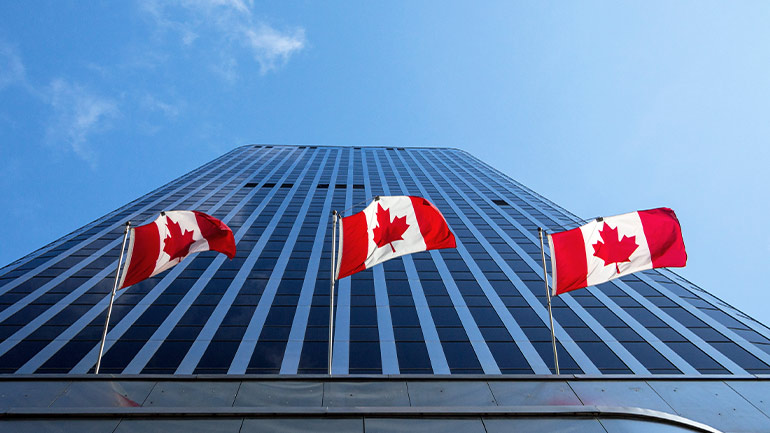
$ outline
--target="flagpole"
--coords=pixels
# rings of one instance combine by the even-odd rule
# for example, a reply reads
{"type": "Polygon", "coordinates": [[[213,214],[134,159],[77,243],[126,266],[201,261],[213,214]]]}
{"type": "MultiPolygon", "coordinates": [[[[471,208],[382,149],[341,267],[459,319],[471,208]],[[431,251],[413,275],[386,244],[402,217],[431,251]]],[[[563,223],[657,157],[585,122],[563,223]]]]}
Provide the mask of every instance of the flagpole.
{"type": "Polygon", "coordinates": [[[124,236],[121,248],[115,277],[114,285],[112,290],[104,327],[97,363],[95,369],[95,374],[99,373],[103,351],[105,344],[111,313],[119,279],[123,255],[130,227],[130,221],[127,220],[124,231],[124,236]]]}
{"type": "Polygon", "coordinates": [[[334,310],[334,291],[335,287],[336,243],[336,230],[338,215],[337,211],[335,209],[332,213],[333,228],[332,229],[332,241],[331,264],[330,293],[329,332],[328,359],[328,373],[331,377],[332,371],[333,347],[334,310]]]}
{"type": "Polygon", "coordinates": [[[551,333],[553,350],[555,367],[555,371],[558,376],[559,373],[560,375],[555,335],[554,330],[553,317],[551,305],[551,297],[547,277],[546,262],[544,250],[543,232],[545,231],[542,228],[538,227],[538,231],[540,240],[542,261],[544,278],[545,288],[547,296],[547,304],[550,322],[550,329],[551,333]]]}

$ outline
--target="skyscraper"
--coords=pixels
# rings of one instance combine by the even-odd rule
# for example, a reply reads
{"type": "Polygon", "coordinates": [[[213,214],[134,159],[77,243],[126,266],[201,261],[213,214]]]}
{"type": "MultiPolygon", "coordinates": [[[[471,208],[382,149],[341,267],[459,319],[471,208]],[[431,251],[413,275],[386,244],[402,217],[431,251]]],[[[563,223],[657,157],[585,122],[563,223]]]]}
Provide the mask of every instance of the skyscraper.
{"type": "MultiPolygon", "coordinates": [[[[235,234],[238,255],[232,260],[212,252],[200,253],[161,274],[118,292],[100,371],[117,374],[265,374],[298,375],[327,373],[332,209],[347,215],[360,210],[376,195],[412,195],[426,197],[442,211],[457,239],[457,248],[424,252],[396,259],[338,281],[332,372],[336,375],[512,375],[550,375],[554,372],[538,227],[554,232],[577,226],[580,219],[462,150],[440,148],[356,147],[248,145],[239,148],[0,269],[0,374],[21,375],[49,373],[75,375],[93,372],[125,221],[143,225],[165,210],[196,209],[227,222],[235,234]]],[[[770,373],[770,330],[669,270],[651,270],[556,297],[552,303],[561,374],[590,376],[623,375],[627,378],[679,377],[705,380],[713,374],[747,379],[770,373]]]]}

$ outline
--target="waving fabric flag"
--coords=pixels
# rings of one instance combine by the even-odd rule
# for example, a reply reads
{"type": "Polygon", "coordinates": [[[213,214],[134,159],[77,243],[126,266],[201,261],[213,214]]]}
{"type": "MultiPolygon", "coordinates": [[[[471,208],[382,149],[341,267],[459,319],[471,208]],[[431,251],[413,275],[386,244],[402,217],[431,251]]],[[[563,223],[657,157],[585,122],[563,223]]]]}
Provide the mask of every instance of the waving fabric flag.
{"type": "Polygon", "coordinates": [[[409,196],[380,196],[361,212],[342,218],[341,223],[336,278],[340,279],[396,257],[426,250],[456,247],[455,239],[441,213],[434,205],[424,198],[409,196]]]}
{"type": "Polygon", "coordinates": [[[126,262],[126,268],[118,288],[130,286],[172,267],[190,254],[210,250],[221,252],[231,259],[235,256],[236,248],[233,234],[229,227],[221,221],[204,213],[196,211],[170,211],[162,213],[154,222],[131,229],[130,240],[126,262]]]}
{"type": "Polygon", "coordinates": [[[687,257],[678,220],[674,212],[667,208],[659,208],[603,218],[599,218],[583,226],[568,231],[552,234],[548,236],[551,253],[553,296],[573,290],[602,283],[638,271],[662,267],[682,267],[686,265],[687,257]]]}

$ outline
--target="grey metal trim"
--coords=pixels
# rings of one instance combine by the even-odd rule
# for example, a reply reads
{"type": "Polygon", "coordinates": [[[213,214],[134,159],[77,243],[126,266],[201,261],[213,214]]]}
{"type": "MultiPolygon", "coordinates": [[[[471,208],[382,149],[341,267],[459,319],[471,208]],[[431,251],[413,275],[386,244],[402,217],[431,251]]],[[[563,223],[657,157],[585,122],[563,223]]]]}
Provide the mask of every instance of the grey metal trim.
{"type": "MultiPolygon", "coordinates": [[[[550,323],[547,311],[509,265],[502,258],[475,226],[470,222],[466,216],[458,212],[458,217],[463,220],[468,229],[485,248],[488,253],[513,284],[542,321],[547,328],[550,323]]],[[[598,369],[566,332],[558,323],[554,321],[554,332],[558,335],[558,340],[585,373],[599,373],[598,369]]],[[[423,164],[419,162],[415,156],[407,152],[417,165],[421,166],[426,176],[433,178],[424,168],[423,164]]],[[[441,186],[434,182],[436,189],[444,194],[446,200],[455,203],[453,199],[446,194],[441,186]]],[[[457,187],[456,190],[469,205],[474,206],[469,198],[457,187]]],[[[462,251],[465,249],[460,247],[460,242],[458,242],[458,250],[462,251]]],[[[445,179],[449,183],[454,184],[451,180],[445,179]]],[[[494,222],[488,221],[490,225],[494,222]]]]}
{"type": "MultiPolygon", "coordinates": [[[[309,316],[312,305],[316,282],[319,272],[320,262],[325,238],[329,230],[327,224],[322,224],[331,212],[331,205],[335,191],[331,186],[337,178],[343,149],[336,149],[336,153],[334,165],[330,178],[329,185],[322,209],[310,258],[308,262],[308,266],[301,290],[290,333],[280,370],[280,374],[296,374],[299,366],[309,316]]],[[[323,166],[318,170],[323,172],[323,166]]]]}
{"type": "MultiPolygon", "coordinates": [[[[19,368],[18,372],[30,372],[42,365],[54,354],[104,310],[106,300],[102,300],[95,305],[55,339],[19,368]]],[[[79,296],[91,289],[94,285],[101,281],[105,272],[110,272],[111,268],[107,268],[66,296],[15,334],[24,333],[28,335],[60,311],[68,306],[70,302],[65,302],[65,299],[69,299],[70,295],[79,296]]],[[[187,261],[170,271],[165,278],[168,285],[191,262],[187,261]]],[[[202,203],[226,186],[222,185],[199,199],[197,203],[202,203]]],[[[232,177],[236,177],[253,165],[265,158],[259,158],[234,174],[228,174],[232,177]]],[[[145,303],[146,296],[137,307],[143,311],[147,307],[145,303]]],[[[113,342],[109,334],[105,346],[108,350],[113,342]]],[[[95,345],[91,352],[95,358],[98,345],[95,345]]],[[[183,202],[185,198],[180,198],[172,207],[183,202]]],[[[228,173],[222,173],[222,175],[212,178],[212,182],[228,173]]],[[[116,294],[116,298],[126,292],[120,291],[116,294]]],[[[231,196],[238,190],[234,189],[227,197],[231,196]]],[[[112,330],[113,334],[119,325],[115,325],[112,330]]],[[[211,182],[207,182],[199,188],[207,186],[211,182]]],[[[154,219],[153,215],[150,220],[154,219]]]]}
{"type": "Polygon", "coordinates": [[[183,417],[192,419],[209,418],[225,419],[246,417],[251,418],[287,418],[324,417],[347,418],[351,417],[382,418],[388,417],[407,418],[419,418],[430,417],[451,419],[473,417],[541,418],[547,419],[553,417],[582,419],[586,418],[643,420],[683,427],[694,431],[712,433],[721,433],[717,429],[681,416],[648,409],[629,407],[585,406],[530,406],[434,407],[428,406],[412,407],[327,407],[229,407],[225,408],[211,407],[147,407],[125,408],[36,408],[11,408],[0,411],[0,419],[22,419],[55,418],[78,419],[105,418],[174,418],[183,417]]]}
{"type": "MultiPolygon", "coordinates": [[[[450,370],[431,313],[418,275],[411,256],[407,255],[402,257],[419,323],[433,372],[437,374],[449,374],[450,370]]],[[[382,183],[384,195],[391,195],[391,191],[384,173],[379,152],[373,151],[375,163],[382,183]]],[[[385,281],[382,265],[376,267],[381,269],[375,277],[375,284],[378,277],[385,281]]],[[[395,176],[399,183],[400,188],[404,191],[406,190],[400,177],[395,176]]],[[[367,175],[365,179],[365,186],[369,183],[367,175]]],[[[391,336],[393,335],[392,324],[391,325],[391,336]]],[[[387,292],[385,296],[387,300],[387,292]]]]}
{"type": "MultiPolygon", "coordinates": [[[[372,269],[375,295],[375,305],[377,317],[382,374],[399,374],[399,368],[397,352],[396,348],[388,295],[384,271],[382,266],[376,266],[372,269]]],[[[372,190],[367,163],[367,153],[364,149],[360,149],[365,194],[366,198],[375,195],[372,190]]],[[[373,159],[376,163],[376,154],[373,159]]]]}
{"type": "MultiPolygon", "coordinates": [[[[285,242],[276,264],[249,323],[227,373],[245,373],[252,357],[268,314],[271,308],[280,283],[302,226],[301,222],[307,213],[309,206],[302,206],[299,210],[296,220],[285,242]]],[[[293,186],[287,194],[281,206],[277,209],[275,214],[261,238],[268,239],[272,233],[271,227],[275,227],[292,201],[294,196],[307,175],[313,161],[310,160],[298,177],[293,186]]],[[[306,203],[311,200],[322,173],[321,168],[315,173],[306,196],[302,203],[306,203]]],[[[326,163],[332,151],[325,151],[322,157],[320,165],[322,168],[326,163]]],[[[186,358],[196,359],[191,350],[186,358]]],[[[319,149],[313,155],[314,159],[318,157],[319,149]]],[[[218,320],[217,329],[224,315],[218,320]]],[[[178,368],[179,373],[185,371],[178,368]]],[[[242,287],[242,281],[237,287],[242,287]]],[[[232,300],[228,299],[230,305],[232,300]]],[[[202,350],[200,356],[204,355],[202,350]]],[[[227,310],[222,310],[225,314],[227,310]]]]}
{"type": "Polygon", "coordinates": [[[213,382],[258,381],[293,382],[302,381],[345,382],[362,382],[402,380],[411,382],[434,381],[464,382],[471,381],[498,382],[519,382],[580,381],[637,382],[642,381],[650,383],[659,382],[756,382],[761,383],[770,382],[770,375],[759,374],[739,376],[728,374],[689,376],[678,374],[654,375],[643,377],[633,374],[532,374],[510,375],[464,374],[438,375],[434,374],[402,374],[394,375],[368,374],[341,376],[330,376],[326,374],[301,374],[293,375],[271,374],[235,374],[231,375],[213,374],[188,374],[184,375],[172,374],[72,374],[68,373],[52,374],[15,374],[0,374],[0,384],[7,382],[67,382],[90,381],[179,381],[183,382],[200,381],[213,382]]]}
{"type": "MultiPolygon", "coordinates": [[[[456,238],[457,250],[476,279],[485,295],[512,337],[513,340],[526,359],[533,371],[537,373],[550,373],[550,370],[540,356],[526,335],[521,329],[494,289],[462,243],[460,239],[456,238]]],[[[401,154],[406,152],[396,152],[403,167],[408,172],[410,176],[415,177],[415,174],[406,162],[401,154]]],[[[423,185],[416,184],[423,196],[430,199],[430,195],[423,185]]],[[[469,222],[465,218],[464,222],[470,230],[469,222]]],[[[447,277],[451,278],[451,274],[447,277]]]]}

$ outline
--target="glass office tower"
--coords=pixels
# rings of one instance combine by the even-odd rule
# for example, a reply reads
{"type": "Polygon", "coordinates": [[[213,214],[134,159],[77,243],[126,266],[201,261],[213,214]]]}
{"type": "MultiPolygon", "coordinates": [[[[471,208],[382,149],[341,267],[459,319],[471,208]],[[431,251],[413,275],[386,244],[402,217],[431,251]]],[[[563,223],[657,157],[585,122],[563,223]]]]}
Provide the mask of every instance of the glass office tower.
{"type": "MultiPolygon", "coordinates": [[[[332,209],[347,215],[362,209],[375,195],[413,195],[426,197],[442,211],[458,241],[456,249],[430,251],[395,259],[337,282],[333,374],[416,375],[549,375],[554,368],[537,227],[555,231],[576,227],[580,219],[462,150],[439,148],[356,147],[251,145],[240,147],[20,259],[0,269],[0,373],[18,375],[47,373],[78,374],[93,372],[126,220],[137,226],[155,219],[160,211],[190,209],[206,212],[226,222],[235,234],[238,255],[232,260],[210,251],[192,256],[170,270],[117,293],[101,372],[128,374],[324,374],[327,368],[332,209]]],[[[561,373],[595,375],[745,376],[770,373],[770,330],[669,270],[651,270],[554,298],[553,311],[561,373]]]]}

